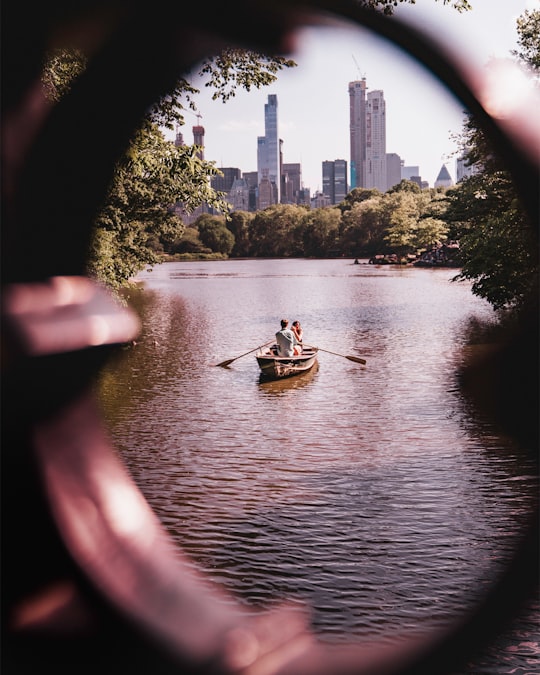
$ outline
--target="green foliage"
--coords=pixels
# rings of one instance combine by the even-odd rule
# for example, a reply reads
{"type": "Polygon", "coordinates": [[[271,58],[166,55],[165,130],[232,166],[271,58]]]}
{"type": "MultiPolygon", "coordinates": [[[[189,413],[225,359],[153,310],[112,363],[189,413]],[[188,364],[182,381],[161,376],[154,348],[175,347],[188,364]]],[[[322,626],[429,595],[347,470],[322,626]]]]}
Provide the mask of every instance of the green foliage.
{"type": "MultiPolygon", "coordinates": [[[[363,255],[371,256],[377,253],[384,253],[388,250],[384,237],[389,221],[389,215],[386,208],[383,194],[377,191],[371,191],[373,196],[354,203],[351,209],[343,213],[341,230],[340,247],[347,255],[355,257],[363,255]]],[[[371,192],[365,189],[364,194],[368,194],[371,192]]]]}
{"type": "MultiPolygon", "coordinates": [[[[521,207],[514,184],[501,159],[496,155],[484,133],[470,114],[466,119],[460,140],[464,157],[468,164],[476,168],[477,173],[446,192],[447,208],[445,218],[449,226],[451,237],[460,240],[461,256],[463,263],[462,272],[455,278],[472,280],[474,293],[490,302],[496,310],[507,309],[518,312],[530,302],[536,302],[538,283],[538,245],[536,232],[521,207]]],[[[517,21],[519,51],[512,52],[537,73],[540,61],[540,11],[526,12],[517,21]]]]}
{"type": "Polygon", "coordinates": [[[251,244],[250,251],[251,256],[272,257],[287,257],[303,255],[302,228],[302,222],[305,210],[297,206],[278,204],[256,213],[251,223],[249,236],[251,244]]]}
{"type": "Polygon", "coordinates": [[[380,191],[374,188],[369,189],[356,187],[351,190],[346,196],[344,200],[339,204],[339,208],[344,212],[351,209],[355,204],[369,199],[373,197],[377,197],[383,195],[380,191]]]}
{"type": "Polygon", "coordinates": [[[225,202],[209,187],[208,176],[216,172],[214,165],[200,159],[195,146],[175,147],[173,143],[166,141],[159,129],[149,121],[145,121],[141,129],[136,133],[124,158],[117,165],[106,202],[95,223],[95,241],[90,252],[88,264],[89,273],[115,289],[124,285],[146,265],[157,263],[161,250],[168,250],[182,235],[184,228],[182,221],[171,209],[171,205],[181,202],[186,210],[195,209],[200,203],[201,199],[219,208],[226,209],[225,202]]]}
{"type": "Polygon", "coordinates": [[[520,309],[537,291],[537,265],[535,249],[529,245],[527,233],[522,231],[522,221],[518,211],[507,211],[501,215],[494,213],[461,239],[461,248],[463,259],[463,268],[457,278],[473,280],[472,292],[488,300],[495,309],[511,308],[520,309]]]}
{"type": "Polygon", "coordinates": [[[318,208],[305,213],[303,220],[303,252],[305,256],[312,257],[324,257],[332,253],[337,249],[341,219],[341,211],[336,207],[330,208],[318,208]]]}
{"type": "Polygon", "coordinates": [[[529,67],[534,72],[538,74],[540,70],[540,10],[526,10],[517,20],[518,42],[519,49],[512,51],[512,54],[529,67]]]}
{"type": "Polygon", "coordinates": [[[196,220],[195,224],[198,230],[200,239],[204,246],[215,252],[221,253],[227,256],[231,253],[235,242],[233,233],[226,227],[225,216],[213,216],[209,214],[203,214],[196,220]]]}
{"type": "Polygon", "coordinates": [[[447,238],[448,228],[446,224],[443,220],[429,217],[421,218],[416,223],[414,247],[417,250],[427,249],[437,244],[444,242],[447,238]]]}
{"type": "MultiPolygon", "coordinates": [[[[376,9],[381,9],[383,13],[389,15],[393,14],[394,8],[398,6],[401,2],[406,2],[410,4],[415,4],[415,0],[362,0],[363,5],[376,9]]],[[[451,4],[458,12],[469,11],[472,7],[468,0],[443,0],[443,5],[451,4]]]]}
{"type": "Polygon", "coordinates": [[[296,63],[292,60],[281,57],[269,57],[263,54],[238,48],[224,48],[221,53],[213,59],[204,61],[199,73],[202,77],[209,77],[204,86],[214,89],[213,100],[220,99],[224,102],[235,95],[236,88],[240,87],[249,92],[253,88],[259,88],[269,85],[277,79],[276,74],[284,68],[295,67],[296,63]]]}
{"type": "Polygon", "coordinates": [[[486,299],[496,309],[519,309],[529,301],[537,286],[538,274],[538,260],[536,235],[524,215],[516,195],[514,186],[506,171],[486,172],[468,178],[447,193],[448,206],[446,218],[460,242],[461,254],[463,264],[461,272],[456,278],[473,280],[472,292],[486,299]]]}
{"type": "Polygon", "coordinates": [[[253,213],[242,211],[235,211],[230,214],[226,224],[228,228],[234,236],[234,245],[230,255],[237,257],[247,257],[250,253],[250,239],[249,234],[251,222],[254,217],[253,213]]]}
{"type": "Polygon", "coordinates": [[[42,74],[42,82],[44,86],[46,95],[51,101],[58,102],[69,91],[74,80],[81,75],[85,69],[87,64],[87,60],[83,52],[77,49],[58,48],[51,51],[48,58],[48,62],[42,74]]]}
{"type": "Polygon", "coordinates": [[[386,196],[387,203],[390,207],[389,225],[386,232],[385,239],[396,253],[404,255],[416,249],[416,231],[419,215],[417,203],[412,192],[406,191],[400,191],[402,192],[390,193],[386,196]]]}
{"type": "Polygon", "coordinates": [[[352,203],[352,207],[343,211],[341,226],[340,248],[347,255],[357,257],[362,255],[371,256],[376,254],[395,253],[402,256],[419,251],[446,240],[448,228],[442,217],[446,208],[446,203],[442,201],[440,194],[429,190],[421,190],[416,183],[404,180],[399,185],[383,194],[375,190],[354,189],[347,197],[345,202],[352,203]]]}
{"type": "Polygon", "coordinates": [[[195,227],[186,227],[181,237],[174,242],[169,248],[169,253],[176,254],[192,254],[194,255],[211,253],[211,250],[203,244],[199,236],[199,230],[195,227]]]}
{"type": "MultiPolygon", "coordinates": [[[[199,159],[200,149],[195,146],[178,147],[166,140],[160,130],[183,124],[185,108],[196,109],[194,98],[199,91],[183,79],[179,79],[174,89],[154,105],[132,140],[126,155],[118,162],[105,205],[96,220],[94,238],[89,252],[88,273],[115,289],[124,285],[146,265],[156,263],[160,252],[177,248],[182,240],[183,224],[172,208],[179,204],[184,212],[191,212],[204,203],[223,213],[229,212],[224,196],[211,187],[210,178],[219,172],[214,163],[199,159]]],[[[270,57],[243,50],[226,49],[215,61],[205,61],[200,74],[211,77],[207,85],[216,88],[215,97],[227,100],[238,86],[248,89],[263,86],[275,81],[277,72],[283,68],[295,66],[294,62],[278,57],[270,57]]],[[[46,93],[51,100],[57,101],[68,93],[74,80],[84,71],[88,60],[81,51],[60,48],[50,54],[42,78],[46,93]]],[[[200,247],[228,254],[234,246],[234,237],[223,223],[219,230],[204,233],[210,247],[199,241],[200,247]]]]}
{"type": "Polygon", "coordinates": [[[405,179],[402,179],[399,183],[391,188],[387,191],[388,193],[403,192],[407,192],[420,193],[421,189],[417,183],[413,181],[405,179]]]}

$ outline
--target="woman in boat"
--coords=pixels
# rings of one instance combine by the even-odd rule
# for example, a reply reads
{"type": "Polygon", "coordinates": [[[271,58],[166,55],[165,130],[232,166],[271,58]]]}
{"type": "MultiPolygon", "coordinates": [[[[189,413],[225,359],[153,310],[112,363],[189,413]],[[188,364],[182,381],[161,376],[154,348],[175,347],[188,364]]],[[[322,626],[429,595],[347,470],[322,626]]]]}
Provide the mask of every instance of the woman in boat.
{"type": "Polygon", "coordinates": [[[303,330],[298,320],[294,320],[291,328],[294,333],[298,343],[301,345],[302,344],[303,336],[303,330]]]}

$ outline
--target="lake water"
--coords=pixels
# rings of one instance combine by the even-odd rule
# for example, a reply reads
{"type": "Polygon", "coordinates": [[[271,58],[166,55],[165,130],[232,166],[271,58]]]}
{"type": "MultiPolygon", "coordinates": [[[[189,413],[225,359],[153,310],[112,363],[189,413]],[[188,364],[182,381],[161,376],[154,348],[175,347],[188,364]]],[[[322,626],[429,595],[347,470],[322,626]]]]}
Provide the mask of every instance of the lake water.
{"type": "MultiPolygon", "coordinates": [[[[132,293],[130,302],[144,320],[141,337],[105,370],[101,382],[101,398],[114,442],[139,486],[173,538],[208,575],[250,606],[263,607],[280,599],[299,599],[313,607],[313,630],[327,641],[391,637],[395,632],[412,633],[447,624],[484,593],[507,560],[529,514],[538,489],[533,465],[515,444],[468,404],[457,385],[457,370],[466,358],[483,347],[470,338],[477,324],[496,320],[490,305],[472,295],[469,284],[449,281],[456,271],[376,266],[341,260],[243,260],[167,263],[138,275],[145,290],[132,293]],[[227,368],[215,366],[271,340],[282,317],[301,320],[305,342],[335,353],[320,352],[318,366],[308,374],[277,382],[261,383],[254,353],[240,357],[227,368]],[[365,367],[345,358],[346,354],[365,358],[365,367]]],[[[498,663],[475,668],[471,673],[506,672],[538,662],[538,636],[527,623],[525,636],[498,663]]]]}

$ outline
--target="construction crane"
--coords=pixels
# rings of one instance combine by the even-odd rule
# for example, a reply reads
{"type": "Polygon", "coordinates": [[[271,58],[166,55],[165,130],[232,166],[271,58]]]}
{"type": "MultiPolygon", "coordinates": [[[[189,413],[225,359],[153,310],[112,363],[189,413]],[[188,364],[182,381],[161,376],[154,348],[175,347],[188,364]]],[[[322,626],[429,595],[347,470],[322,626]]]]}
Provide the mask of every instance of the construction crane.
{"type": "Polygon", "coordinates": [[[353,53],[352,56],[352,57],[357,69],[358,73],[361,78],[361,79],[365,79],[365,73],[362,73],[360,69],[359,65],[353,53]]]}

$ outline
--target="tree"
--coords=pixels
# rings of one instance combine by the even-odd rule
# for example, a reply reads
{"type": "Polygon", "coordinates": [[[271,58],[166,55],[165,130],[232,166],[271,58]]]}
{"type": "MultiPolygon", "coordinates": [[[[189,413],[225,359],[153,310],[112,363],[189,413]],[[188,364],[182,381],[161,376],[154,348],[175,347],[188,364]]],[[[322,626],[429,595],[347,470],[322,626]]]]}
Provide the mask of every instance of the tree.
{"type": "Polygon", "coordinates": [[[405,255],[416,250],[417,244],[417,231],[420,214],[419,203],[414,192],[406,190],[387,194],[386,199],[386,207],[390,209],[389,225],[386,232],[385,239],[395,252],[401,255],[405,255]]]}
{"type": "Polygon", "coordinates": [[[355,187],[348,193],[343,201],[339,205],[339,207],[343,213],[353,208],[355,204],[365,201],[373,197],[381,196],[382,194],[377,188],[365,188],[355,187]]]}
{"type": "Polygon", "coordinates": [[[446,240],[448,231],[448,227],[443,220],[431,217],[419,218],[416,225],[414,245],[416,250],[420,250],[429,248],[446,240]]]}
{"type": "Polygon", "coordinates": [[[198,228],[189,226],[190,227],[186,227],[180,239],[176,240],[170,247],[169,252],[173,254],[192,254],[196,256],[198,255],[211,253],[210,249],[204,246],[199,236],[198,228]]]}
{"type": "MultiPolygon", "coordinates": [[[[403,2],[407,2],[411,4],[415,4],[415,0],[365,0],[361,3],[367,6],[376,9],[381,9],[386,14],[392,14],[394,7],[403,2]]],[[[471,6],[468,0],[443,0],[444,5],[450,4],[459,12],[471,10],[471,6]]]]}
{"type": "Polygon", "coordinates": [[[234,211],[229,216],[226,225],[233,235],[235,240],[233,248],[231,252],[231,256],[238,257],[245,257],[250,255],[250,247],[249,234],[250,224],[255,214],[243,211],[234,211]]]}
{"type": "Polygon", "coordinates": [[[234,236],[230,230],[226,228],[226,220],[224,216],[213,216],[209,214],[202,214],[195,222],[201,242],[213,252],[220,253],[228,256],[232,250],[234,245],[234,236]]]}
{"type": "Polygon", "coordinates": [[[540,10],[526,10],[517,20],[518,44],[519,49],[512,51],[512,54],[517,57],[520,61],[531,69],[534,73],[538,74],[540,70],[540,10]]]}
{"type": "Polygon", "coordinates": [[[305,210],[299,206],[279,204],[267,208],[255,214],[250,226],[251,255],[263,257],[287,257],[300,256],[304,255],[303,248],[302,233],[303,227],[302,223],[305,210]]]}
{"type": "Polygon", "coordinates": [[[473,280],[472,292],[485,299],[496,309],[510,308],[519,309],[529,300],[536,287],[538,269],[536,236],[523,214],[512,182],[506,171],[495,171],[491,173],[485,172],[468,178],[447,193],[448,209],[445,217],[460,242],[462,269],[456,279],[473,280]]]}
{"type": "Polygon", "coordinates": [[[385,200],[383,194],[375,190],[371,191],[365,190],[365,194],[373,193],[372,197],[361,201],[357,201],[350,210],[343,213],[340,242],[340,246],[346,255],[356,257],[364,255],[369,256],[386,251],[386,245],[384,235],[389,222],[389,215],[385,206],[385,200]]]}
{"type": "MultiPolygon", "coordinates": [[[[496,310],[507,309],[518,312],[530,303],[537,302],[538,274],[538,255],[536,234],[520,204],[515,187],[509,173],[500,159],[493,151],[487,137],[470,114],[466,119],[460,140],[464,157],[468,164],[476,168],[476,173],[445,193],[448,204],[445,218],[450,228],[452,238],[459,238],[463,264],[461,273],[455,279],[468,279],[473,281],[472,289],[475,294],[486,299],[496,310]]],[[[513,52],[536,73],[540,64],[539,11],[526,12],[517,20],[520,50],[513,52]]]]}
{"type": "Polygon", "coordinates": [[[407,192],[420,193],[421,189],[417,183],[413,181],[406,179],[402,179],[398,184],[390,188],[387,192],[390,193],[403,192],[407,192]]]}
{"type": "Polygon", "coordinates": [[[88,258],[88,269],[90,274],[115,289],[124,285],[146,265],[159,262],[160,257],[155,245],[156,238],[167,247],[181,237],[184,227],[182,221],[172,210],[170,205],[181,201],[187,209],[195,208],[201,199],[219,206],[221,199],[210,187],[207,176],[216,172],[215,166],[198,158],[196,146],[177,148],[166,140],[157,127],[149,121],[145,121],[141,128],[132,139],[128,153],[117,164],[106,202],[95,222],[94,240],[88,258]]]}
{"type": "Polygon", "coordinates": [[[304,255],[311,257],[323,257],[328,255],[335,251],[337,243],[341,218],[341,213],[338,208],[327,207],[323,208],[319,208],[306,212],[303,221],[304,228],[303,235],[303,239],[304,255]]]}
{"type": "MultiPolygon", "coordinates": [[[[200,148],[192,145],[178,147],[166,139],[161,129],[171,129],[184,123],[185,108],[195,109],[194,96],[199,92],[181,77],[173,90],[154,105],[135,134],[125,155],[117,164],[106,201],[96,220],[93,240],[89,252],[88,273],[113,288],[123,286],[146,265],[159,262],[157,240],[169,245],[181,238],[184,227],[180,218],[174,214],[172,207],[179,202],[188,213],[205,203],[226,214],[229,208],[224,195],[211,187],[210,178],[219,171],[214,163],[199,159],[200,148]]],[[[202,73],[210,76],[209,86],[216,88],[215,96],[225,101],[233,95],[236,87],[259,87],[273,82],[279,69],[295,66],[294,61],[238,50],[226,50],[215,61],[216,67],[210,59],[202,65],[202,73]]],[[[58,49],[50,53],[42,78],[45,94],[55,102],[68,93],[74,81],[86,68],[86,57],[82,52],[71,49],[58,49]]],[[[221,233],[219,247],[231,250],[232,244],[229,231],[221,233]]]]}

